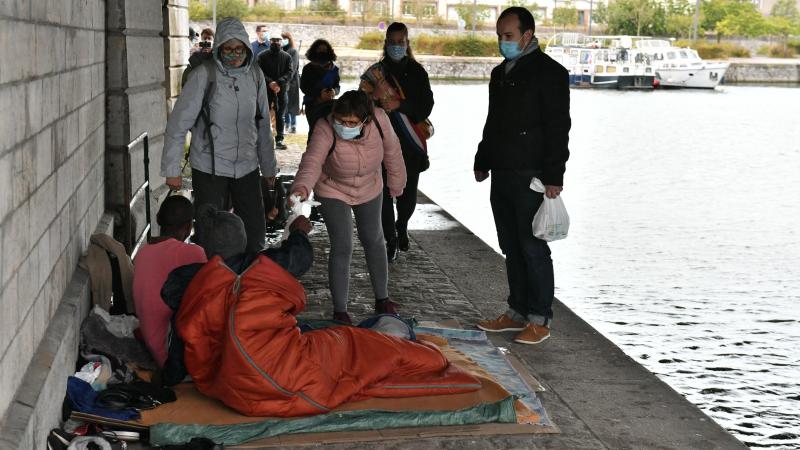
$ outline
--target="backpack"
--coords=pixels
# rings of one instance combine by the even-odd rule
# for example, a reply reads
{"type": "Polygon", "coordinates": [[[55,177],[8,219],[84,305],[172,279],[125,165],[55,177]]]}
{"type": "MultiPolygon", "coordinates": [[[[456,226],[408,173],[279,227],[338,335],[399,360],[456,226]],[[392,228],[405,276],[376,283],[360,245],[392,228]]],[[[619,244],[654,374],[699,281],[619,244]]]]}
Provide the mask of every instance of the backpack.
{"type": "MultiPolygon", "coordinates": [[[[202,106],[197,120],[202,120],[205,126],[204,135],[208,141],[211,155],[212,176],[216,176],[215,165],[215,153],[213,136],[211,130],[213,123],[210,116],[210,98],[216,81],[217,71],[213,57],[203,61],[200,67],[205,69],[207,76],[207,82],[204,90],[202,106]]],[[[256,65],[251,64],[249,71],[257,88],[257,97],[260,90],[261,83],[264,79],[260,68],[256,65]]],[[[255,122],[263,118],[256,104],[255,122]]],[[[189,160],[190,149],[185,156],[184,169],[189,160]]]]}

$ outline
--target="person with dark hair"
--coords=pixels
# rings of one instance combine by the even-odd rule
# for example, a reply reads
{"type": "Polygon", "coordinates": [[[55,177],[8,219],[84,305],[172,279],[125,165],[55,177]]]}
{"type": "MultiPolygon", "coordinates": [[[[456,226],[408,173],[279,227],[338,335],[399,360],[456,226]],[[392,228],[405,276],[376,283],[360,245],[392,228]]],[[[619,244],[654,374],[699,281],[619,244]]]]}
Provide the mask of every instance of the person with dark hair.
{"type": "Polygon", "coordinates": [[[270,46],[269,50],[261,53],[257,59],[260,67],[264,74],[268,89],[270,107],[275,107],[275,149],[286,149],[284,142],[284,117],[286,112],[288,100],[287,88],[294,75],[292,57],[281,48],[282,39],[279,33],[270,37],[270,46]]]}
{"type": "Polygon", "coordinates": [[[407,181],[399,141],[384,110],[373,108],[371,100],[362,91],[348,91],[335,101],[330,116],[316,123],[314,134],[301,160],[291,192],[302,200],[307,199],[313,189],[328,232],[331,246],[328,264],[329,283],[334,305],[333,319],[350,323],[347,307],[349,292],[349,271],[352,254],[352,240],[353,214],[360,241],[364,249],[375,299],[376,313],[396,313],[398,306],[388,295],[388,264],[380,219],[384,182],[381,172],[381,161],[385,167],[387,188],[392,198],[400,196],[407,181]]]}
{"type": "Polygon", "coordinates": [[[491,176],[490,200],[501,250],[505,254],[509,293],[507,311],[496,319],[479,322],[477,327],[488,332],[519,331],[514,341],[525,344],[537,344],[548,338],[553,315],[554,279],[551,253],[547,243],[533,235],[531,223],[545,196],[555,198],[562,192],[566,162],[569,157],[568,140],[571,126],[569,81],[567,71],[539,49],[533,16],[526,8],[510,7],[503,11],[497,22],[498,44],[505,61],[493,69],[489,86],[489,108],[482,138],[475,156],[474,173],[476,181],[481,182],[491,176]],[[544,195],[529,188],[533,178],[538,178],[545,187],[544,195]]]}
{"type": "Polygon", "coordinates": [[[335,63],[337,57],[330,43],[324,39],[318,39],[311,44],[305,55],[309,62],[303,68],[300,84],[300,89],[304,93],[303,106],[309,126],[308,142],[310,143],[316,121],[321,118],[326,117],[330,114],[334,99],[340,90],[340,82],[339,69],[335,63]]]}
{"type": "Polygon", "coordinates": [[[160,236],[153,238],[140,249],[134,261],[133,294],[135,309],[140,322],[140,331],[144,342],[158,365],[163,366],[167,357],[167,335],[172,312],[163,301],[160,291],[170,272],[176,268],[187,264],[207,262],[203,248],[196,245],[185,243],[192,230],[193,209],[191,201],[180,195],[173,195],[167,197],[162,203],[157,214],[157,222],[160,228],[160,236]]]}
{"type": "Polygon", "coordinates": [[[292,63],[293,75],[287,87],[288,100],[284,123],[287,128],[287,132],[292,133],[296,133],[296,123],[297,117],[300,113],[299,86],[300,79],[299,60],[299,54],[292,35],[290,32],[284,31],[281,33],[282,39],[282,49],[290,55],[292,59],[292,63]]]}
{"type": "Polygon", "coordinates": [[[405,251],[409,250],[408,224],[416,206],[419,175],[429,167],[426,142],[427,137],[422,131],[434,105],[434,100],[427,72],[414,58],[405,24],[394,22],[387,29],[383,57],[379,62],[368,69],[362,76],[361,89],[371,94],[373,98],[388,114],[395,132],[399,136],[408,179],[406,188],[401,196],[397,197],[397,218],[396,222],[393,202],[388,190],[384,190],[382,221],[389,262],[395,260],[399,250],[405,251]]]}
{"type": "Polygon", "coordinates": [[[214,34],[213,30],[209,28],[204,29],[200,34],[200,40],[196,42],[197,35],[190,27],[190,38],[192,45],[188,64],[181,77],[181,86],[185,85],[189,75],[192,70],[202,65],[203,62],[212,59],[212,49],[214,34]]]}
{"type": "Polygon", "coordinates": [[[266,25],[260,24],[256,26],[256,40],[251,42],[251,46],[253,53],[253,55],[257,58],[259,54],[264,51],[269,50],[270,46],[270,34],[267,30],[266,25]]]}

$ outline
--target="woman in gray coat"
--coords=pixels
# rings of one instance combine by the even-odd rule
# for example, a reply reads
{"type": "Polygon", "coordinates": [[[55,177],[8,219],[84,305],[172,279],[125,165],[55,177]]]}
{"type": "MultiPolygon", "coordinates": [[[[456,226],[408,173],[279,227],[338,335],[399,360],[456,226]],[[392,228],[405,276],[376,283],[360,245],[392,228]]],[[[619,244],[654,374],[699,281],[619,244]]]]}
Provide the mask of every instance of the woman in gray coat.
{"type": "Polygon", "coordinates": [[[277,172],[272,136],[266,86],[262,72],[254,60],[247,33],[241,22],[235,19],[225,19],[218,24],[212,52],[212,58],[192,70],[171,114],[167,125],[161,163],[161,173],[170,189],[181,189],[181,169],[186,133],[192,131],[189,160],[192,168],[192,182],[196,205],[212,204],[221,210],[232,209],[244,222],[248,240],[247,251],[261,251],[265,241],[265,217],[261,189],[261,176],[271,185],[277,172]]]}

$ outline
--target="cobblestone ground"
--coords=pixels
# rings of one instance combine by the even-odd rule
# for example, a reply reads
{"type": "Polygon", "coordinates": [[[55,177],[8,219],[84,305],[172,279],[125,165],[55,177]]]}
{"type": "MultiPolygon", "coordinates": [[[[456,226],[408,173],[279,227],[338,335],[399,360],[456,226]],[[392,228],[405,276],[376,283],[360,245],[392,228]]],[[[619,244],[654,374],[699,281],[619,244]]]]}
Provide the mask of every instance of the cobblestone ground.
{"type": "MultiPolygon", "coordinates": [[[[389,265],[389,292],[391,298],[401,304],[401,316],[412,317],[420,321],[437,321],[451,319],[456,319],[463,324],[472,324],[481,317],[479,312],[430,258],[416,244],[412,235],[410,251],[401,252],[399,258],[389,265]]],[[[314,265],[300,280],[304,286],[308,297],[305,311],[299,317],[308,319],[330,319],[333,311],[333,305],[328,286],[327,271],[327,262],[329,251],[328,237],[324,224],[315,223],[313,232],[310,237],[314,250],[314,265]]],[[[365,319],[374,313],[374,298],[363,250],[354,232],[354,248],[351,266],[348,311],[356,322],[365,319]]]]}
{"type": "MultiPolygon", "coordinates": [[[[440,269],[415,243],[412,234],[410,251],[401,253],[396,262],[389,264],[389,293],[391,298],[401,304],[401,316],[413,317],[420,321],[436,321],[455,318],[462,324],[472,324],[482,317],[478,311],[440,269]]],[[[328,236],[324,224],[315,223],[313,232],[310,237],[315,254],[313,267],[300,280],[304,286],[308,297],[306,309],[299,317],[308,319],[330,319],[334,310],[328,287],[327,272],[327,262],[329,251],[328,236]]],[[[351,266],[348,312],[356,322],[374,314],[374,296],[370,282],[363,250],[354,231],[354,248],[351,266]]],[[[277,150],[276,155],[281,173],[295,173],[305,146],[306,134],[286,135],[287,150],[277,150]]]]}

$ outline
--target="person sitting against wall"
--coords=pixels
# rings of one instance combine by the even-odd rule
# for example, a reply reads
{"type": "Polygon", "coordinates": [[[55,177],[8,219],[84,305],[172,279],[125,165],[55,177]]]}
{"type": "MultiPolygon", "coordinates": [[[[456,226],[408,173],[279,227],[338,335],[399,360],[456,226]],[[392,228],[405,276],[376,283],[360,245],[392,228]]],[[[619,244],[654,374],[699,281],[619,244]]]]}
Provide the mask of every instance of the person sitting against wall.
{"type": "Polygon", "coordinates": [[[161,296],[161,289],[168,276],[175,268],[194,263],[204,263],[208,260],[202,247],[185,242],[192,230],[193,208],[191,201],[180,195],[171,195],[162,202],[156,217],[160,230],[160,236],[153,238],[140,249],[134,260],[133,295],[136,313],[139,319],[142,339],[159,367],[163,367],[167,357],[167,337],[172,311],[164,302],[161,296]]]}
{"type": "MultiPolygon", "coordinates": [[[[482,387],[478,379],[450,364],[440,350],[434,346],[358,327],[338,326],[302,332],[298,326],[296,317],[305,308],[306,296],[303,288],[292,272],[265,254],[246,254],[246,235],[241,220],[235,215],[211,208],[199,210],[198,237],[208,253],[209,262],[197,268],[182,296],[175,320],[175,330],[185,344],[184,361],[196,387],[201,393],[221,401],[241,414],[264,417],[291,417],[325,413],[349,400],[376,397],[393,398],[471,392],[482,387]]],[[[376,213],[376,229],[381,230],[376,213]]],[[[175,286],[165,285],[165,291],[175,286]]]]}
{"type": "MultiPolygon", "coordinates": [[[[198,244],[203,248],[208,259],[221,255],[228,267],[239,274],[256,261],[261,254],[297,279],[309,270],[313,262],[313,249],[307,235],[311,230],[311,223],[306,217],[300,216],[291,223],[289,237],[278,247],[268,248],[258,253],[246,251],[243,242],[247,241],[243,222],[238,216],[223,210],[218,210],[213,204],[200,205],[197,211],[196,236],[198,244]]],[[[166,279],[161,290],[161,295],[170,310],[170,317],[180,309],[186,290],[203,267],[204,263],[192,263],[175,268],[166,279]]],[[[162,374],[163,382],[167,385],[177,384],[185,378],[187,373],[183,355],[183,344],[173,325],[170,333],[168,354],[162,374]]]]}

